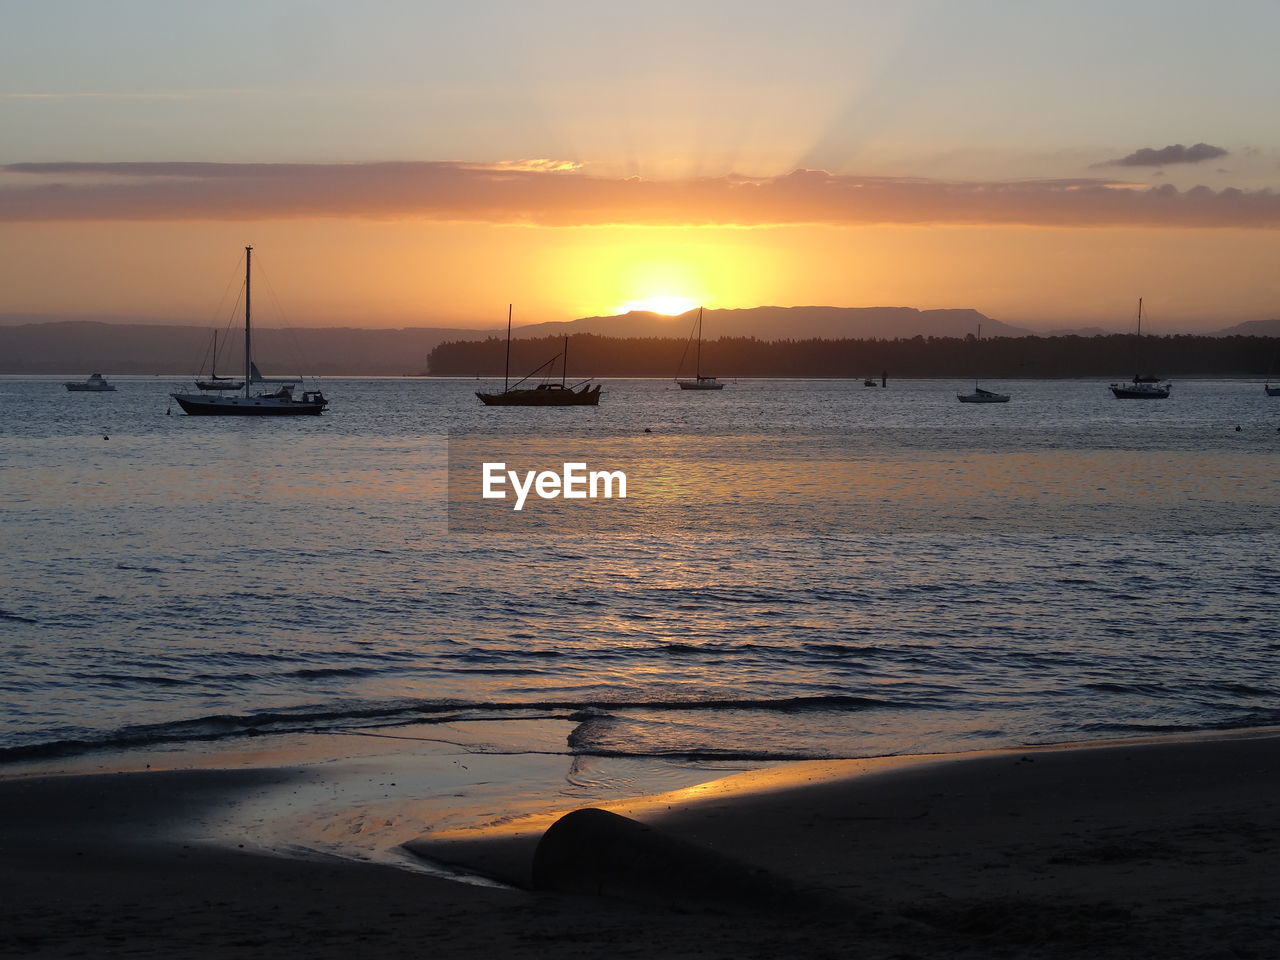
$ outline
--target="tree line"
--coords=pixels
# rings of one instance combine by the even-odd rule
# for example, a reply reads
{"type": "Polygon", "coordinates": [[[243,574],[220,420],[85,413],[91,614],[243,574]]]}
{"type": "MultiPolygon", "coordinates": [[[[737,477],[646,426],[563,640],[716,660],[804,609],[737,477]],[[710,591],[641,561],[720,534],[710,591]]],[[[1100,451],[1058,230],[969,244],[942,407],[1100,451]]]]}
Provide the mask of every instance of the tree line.
{"type": "MultiPolygon", "coordinates": [[[[1280,337],[1179,335],[1138,337],[1129,333],[1092,337],[1070,336],[983,339],[916,336],[898,339],[808,339],[764,341],[751,337],[728,337],[702,343],[701,374],[723,378],[784,377],[878,378],[883,372],[892,377],[975,377],[995,379],[1097,377],[1130,378],[1137,372],[1171,378],[1194,376],[1280,376],[1280,337]]],[[[568,338],[568,379],[572,381],[595,377],[658,377],[693,376],[695,349],[682,339],[609,337],[577,333],[568,338]]],[[[482,341],[451,341],[438,344],[428,355],[429,375],[502,377],[508,348],[505,340],[492,337],[482,341]]],[[[563,336],[510,341],[510,379],[517,380],[565,351],[563,336]]],[[[536,376],[561,375],[562,361],[557,359],[536,376]]]]}

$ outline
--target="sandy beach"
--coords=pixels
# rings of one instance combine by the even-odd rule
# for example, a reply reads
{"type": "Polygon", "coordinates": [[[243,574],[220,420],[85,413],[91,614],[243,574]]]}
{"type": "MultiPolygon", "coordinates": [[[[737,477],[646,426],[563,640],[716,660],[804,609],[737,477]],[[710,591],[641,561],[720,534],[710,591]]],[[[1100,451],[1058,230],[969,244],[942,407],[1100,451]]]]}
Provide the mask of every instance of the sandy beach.
{"type": "MultiPolygon", "coordinates": [[[[554,816],[544,812],[491,829],[426,832],[411,844],[419,853],[507,880],[510,886],[479,886],[382,863],[262,852],[249,830],[240,839],[210,830],[240,798],[284,789],[312,768],[222,769],[11,777],[0,783],[0,850],[6,882],[0,905],[0,955],[64,957],[718,957],[1272,957],[1280,954],[1280,929],[1273,883],[1280,842],[1280,733],[1269,730],[1229,736],[918,758],[789,764],[659,796],[609,805],[648,827],[652,842],[678,845],[695,876],[705,851],[712,881],[692,886],[673,874],[631,872],[632,882],[596,878],[604,895],[528,889],[534,846],[554,816]],[[728,863],[796,895],[747,903],[714,888],[728,863]]],[[[588,868],[626,873],[647,854],[630,848],[631,861],[588,868]]]]}

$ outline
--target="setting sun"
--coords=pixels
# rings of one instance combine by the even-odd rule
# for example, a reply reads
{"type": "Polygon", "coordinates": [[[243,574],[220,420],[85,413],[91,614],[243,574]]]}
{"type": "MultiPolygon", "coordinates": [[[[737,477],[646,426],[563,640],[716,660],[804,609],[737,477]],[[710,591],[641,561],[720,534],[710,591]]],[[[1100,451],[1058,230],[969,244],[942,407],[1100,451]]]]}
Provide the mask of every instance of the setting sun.
{"type": "Polygon", "coordinates": [[[698,303],[693,299],[671,296],[656,296],[643,299],[629,301],[617,308],[617,313],[621,314],[636,311],[643,311],[672,316],[676,316],[687,312],[697,307],[698,303]]]}

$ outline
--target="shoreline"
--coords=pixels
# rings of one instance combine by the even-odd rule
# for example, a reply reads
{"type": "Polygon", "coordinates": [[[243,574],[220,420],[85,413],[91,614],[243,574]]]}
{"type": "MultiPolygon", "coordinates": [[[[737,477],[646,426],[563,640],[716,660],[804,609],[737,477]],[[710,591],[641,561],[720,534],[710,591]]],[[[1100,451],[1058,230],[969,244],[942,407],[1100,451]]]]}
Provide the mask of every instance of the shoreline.
{"type": "MultiPolygon", "coordinates": [[[[8,876],[23,878],[4,905],[0,952],[52,956],[344,956],[494,956],[702,956],[704,950],[742,956],[827,956],[1262,957],[1280,952],[1269,879],[1280,848],[1280,817],[1272,802],[1280,783],[1280,729],[1266,729],[875,760],[804,762],[745,772],[659,794],[532,810],[507,796],[504,814],[481,830],[446,826],[411,843],[417,852],[515,882],[512,890],[459,883],[418,871],[303,851],[265,853],[253,834],[277,814],[304,824],[324,790],[338,806],[352,798],[333,788],[332,764],[7,777],[0,780],[0,853],[8,876]],[[601,806],[642,821],[657,832],[757,866],[849,906],[796,918],[764,911],[738,915],[691,901],[675,911],[640,898],[575,896],[523,890],[522,871],[544,825],[574,806],[601,806]]],[[[350,826],[372,819],[353,807],[338,821],[330,802],[326,823],[350,826]]],[[[383,836],[413,825],[412,797],[398,797],[405,819],[383,836]]]]}

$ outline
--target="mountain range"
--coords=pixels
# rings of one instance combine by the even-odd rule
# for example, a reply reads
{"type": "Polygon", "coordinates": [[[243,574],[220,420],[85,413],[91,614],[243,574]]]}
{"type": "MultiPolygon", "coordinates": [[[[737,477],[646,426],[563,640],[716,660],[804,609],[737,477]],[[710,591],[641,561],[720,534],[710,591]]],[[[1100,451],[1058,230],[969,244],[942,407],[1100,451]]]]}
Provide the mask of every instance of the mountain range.
{"type": "MultiPolygon", "coordinates": [[[[763,340],[798,339],[885,339],[923,337],[962,337],[982,331],[983,336],[1030,336],[1034,331],[997,321],[973,309],[919,310],[907,307],[870,307],[860,308],[817,306],[780,307],[764,306],[744,309],[706,309],[703,313],[704,338],[730,337],[753,337],[763,340]]],[[[570,321],[533,324],[517,328],[512,334],[522,338],[589,333],[614,337],[687,337],[698,314],[697,309],[675,316],[636,311],[621,315],[588,317],[570,321]]]]}
{"type": "MultiPolygon", "coordinates": [[[[0,324],[0,374],[85,374],[96,370],[108,374],[190,375],[206,369],[212,330],[199,326],[66,320],[0,324]]],[[[1037,336],[1037,332],[998,321],[971,309],[918,310],[906,307],[843,308],[822,306],[704,310],[704,338],[753,337],[762,340],[845,339],[909,339],[917,336],[963,338],[981,331],[983,338],[1037,336]]],[[[417,375],[425,372],[427,355],[440,343],[505,337],[505,329],[415,327],[398,329],[254,327],[255,357],[266,374],[385,376],[417,375]]],[[[696,311],[674,317],[644,312],[527,325],[515,328],[513,338],[526,339],[587,333],[615,337],[654,337],[684,339],[690,335],[696,311]]],[[[219,340],[223,347],[217,367],[225,374],[235,374],[242,363],[237,331],[231,328],[219,340]]],[[[1280,336],[1280,319],[1244,322],[1218,332],[1223,336],[1280,336]]],[[[1091,335],[1097,328],[1054,331],[1059,335],[1091,335]]]]}

